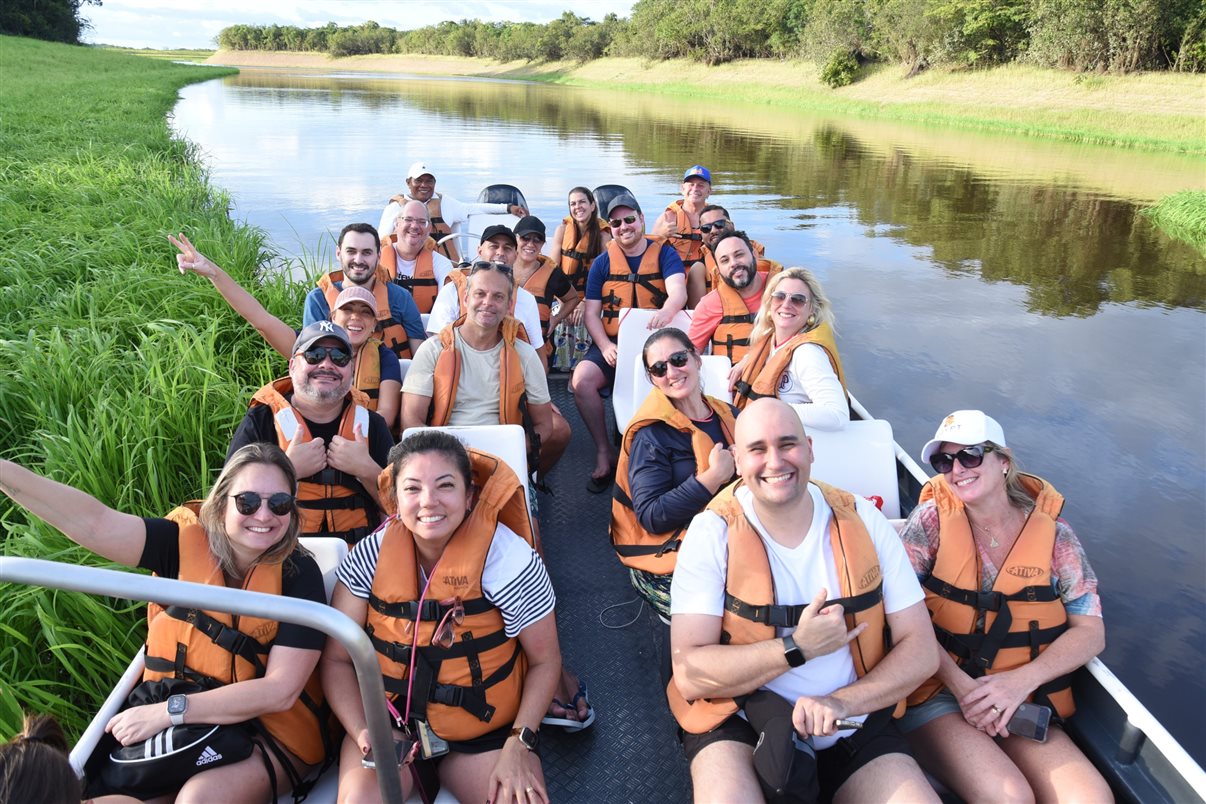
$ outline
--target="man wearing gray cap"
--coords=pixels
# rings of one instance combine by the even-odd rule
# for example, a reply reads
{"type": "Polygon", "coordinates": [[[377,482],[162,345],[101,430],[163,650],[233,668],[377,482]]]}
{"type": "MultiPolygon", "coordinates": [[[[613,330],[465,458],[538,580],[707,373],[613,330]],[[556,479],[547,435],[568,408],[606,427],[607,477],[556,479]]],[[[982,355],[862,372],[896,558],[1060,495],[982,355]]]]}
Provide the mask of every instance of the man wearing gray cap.
{"type": "Polygon", "coordinates": [[[297,504],[301,514],[302,535],[340,537],[353,544],[380,524],[380,513],[376,482],[394,443],[384,419],[367,408],[367,396],[352,388],[352,345],[346,331],[328,320],[307,325],[294,341],[288,376],[264,386],[252,396],[250,407],[235,432],[226,459],[248,443],[275,443],[287,452],[298,478],[297,504]]]}
{"type": "MultiPolygon", "coordinates": [[[[383,213],[378,226],[379,235],[383,240],[394,231],[396,219],[407,201],[418,201],[426,205],[429,212],[432,226],[432,237],[437,240],[459,229],[459,225],[467,221],[470,214],[512,214],[519,218],[529,213],[523,206],[497,203],[465,203],[447,195],[435,192],[436,180],[434,173],[423,160],[412,163],[408,170],[406,178],[407,191],[391,197],[383,213]]],[[[440,252],[454,263],[460,262],[460,257],[453,239],[439,247],[440,252]]]]}
{"type": "Polygon", "coordinates": [[[665,326],[683,309],[687,297],[683,262],[677,252],[663,240],[645,236],[645,219],[635,198],[625,193],[615,197],[608,205],[607,216],[613,238],[605,250],[591,265],[586,284],[584,321],[594,342],[574,371],[571,384],[577,406],[596,446],[596,464],[586,488],[593,493],[602,493],[610,485],[617,457],[607,432],[601,391],[614,385],[620,310],[633,307],[659,310],[649,325],[652,330],[665,326]]]}

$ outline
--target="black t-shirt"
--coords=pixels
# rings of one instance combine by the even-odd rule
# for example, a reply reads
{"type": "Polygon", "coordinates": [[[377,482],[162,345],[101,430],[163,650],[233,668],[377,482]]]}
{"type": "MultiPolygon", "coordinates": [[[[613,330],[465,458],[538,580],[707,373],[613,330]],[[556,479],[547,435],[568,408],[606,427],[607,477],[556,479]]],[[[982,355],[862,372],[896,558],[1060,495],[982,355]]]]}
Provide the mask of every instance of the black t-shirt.
{"type": "MultiPolygon", "coordinates": [[[[145,517],[146,541],[138,566],[151,571],[162,577],[178,578],[180,568],[179,525],[171,520],[145,517]]],[[[296,550],[282,563],[282,595],[327,604],[322,575],[313,557],[296,550]]],[[[326,637],[321,631],[281,621],[273,645],[312,650],[322,650],[326,637]]]]}
{"type": "MultiPolygon", "coordinates": [[[[278,444],[273,411],[267,405],[255,405],[249,409],[237,428],[228,450],[226,461],[239,449],[251,443],[265,443],[278,444]]],[[[374,411],[369,411],[369,431],[367,435],[369,454],[378,465],[385,467],[388,463],[388,455],[395,443],[383,418],[374,411]]],[[[304,419],[307,428],[313,437],[320,438],[329,445],[333,437],[339,434],[339,425],[342,414],[328,423],[320,424],[304,419]]],[[[344,408],[350,403],[348,399],[344,408]]]]}
{"type": "Polygon", "coordinates": [[[546,293],[555,298],[559,299],[565,296],[574,286],[566,276],[560,267],[555,267],[549,277],[546,286],[546,293]]]}

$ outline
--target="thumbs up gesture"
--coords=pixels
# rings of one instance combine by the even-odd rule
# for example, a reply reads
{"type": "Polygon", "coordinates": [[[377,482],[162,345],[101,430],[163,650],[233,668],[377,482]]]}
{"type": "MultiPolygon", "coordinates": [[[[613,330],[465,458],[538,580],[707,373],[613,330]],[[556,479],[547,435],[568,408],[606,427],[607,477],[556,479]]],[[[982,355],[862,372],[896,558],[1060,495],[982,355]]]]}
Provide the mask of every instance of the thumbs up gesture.
{"type": "Polygon", "coordinates": [[[359,423],[354,428],[354,439],[348,439],[339,435],[334,436],[327,451],[327,462],[336,469],[359,477],[375,475],[380,469],[371,458],[368,447],[368,439],[359,423]]]}
{"type": "Polygon", "coordinates": [[[303,443],[303,428],[298,426],[287,448],[286,453],[293,465],[298,478],[308,477],[326,468],[328,462],[326,446],[321,438],[315,438],[303,443]]]}

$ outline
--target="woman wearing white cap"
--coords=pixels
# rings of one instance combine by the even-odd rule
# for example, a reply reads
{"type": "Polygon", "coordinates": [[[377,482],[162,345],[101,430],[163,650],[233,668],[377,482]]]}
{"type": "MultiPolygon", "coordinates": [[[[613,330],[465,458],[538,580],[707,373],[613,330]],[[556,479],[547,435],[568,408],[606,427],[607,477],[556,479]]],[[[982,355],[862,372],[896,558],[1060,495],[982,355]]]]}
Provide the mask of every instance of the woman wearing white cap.
{"type": "Polygon", "coordinates": [[[979,410],[959,410],[947,416],[920,455],[939,473],[926,484],[901,536],[923,588],[939,642],[945,648],[937,675],[909,697],[909,709],[899,725],[907,734],[923,767],[966,801],[1109,801],[1112,797],[1108,784],[1056,723],[1074,712],[1068,676],[1104,649],[1104,630],[1096,578],[1073,531],[1059,515],[1064,498],[1041,478],[1020,472],[999,423],[979,410]],[[1044,744],[1020,735],[1027,710],[1011,723],[1021,704],[1049,707],[1053,723],[1044,744]]]}
{"type": "MultiPolygon", "coordinates": [[[[347,285],[339,294],[330,312],[330,320],[346,330],[355,353],[354,386],[369,396],[369,409],[376,411],[391,429],[395,429],[400,403],[402,376],[400,364],[395,354],[379,340],[373,337],[377,327],[377,310],[375,296],[362,287],[347,285]]],[[[290,358],[298,332],[272,314],[254,297],[211,260],[197,250],[184,234],[167,238],[182,252],[176,256],[180,273],[191,271],[207,278],[235,311],[256,328],[272,348],[286,358],[290,358]]]]}

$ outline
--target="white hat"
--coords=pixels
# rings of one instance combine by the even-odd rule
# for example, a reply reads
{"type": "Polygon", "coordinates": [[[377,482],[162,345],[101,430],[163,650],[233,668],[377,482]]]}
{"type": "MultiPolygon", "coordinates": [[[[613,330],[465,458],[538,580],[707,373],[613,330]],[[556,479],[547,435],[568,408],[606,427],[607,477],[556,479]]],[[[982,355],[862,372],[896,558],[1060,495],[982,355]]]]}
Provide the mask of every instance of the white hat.
{"type": "Polygon", "coordinates": [[[422,161],[415,161],[409,168],[406,178],[409,180],[416,179],[425,174],[435,176],[434,172],[422,161]]]}
{"type": "Polygon", "coordinates": [[[944,419],[933,437],[921,450],[921,462],[928,462],[931,456],[936,452],[941,443],[946,442],[967,446],[979,444],[990,441],[1000,447],[1007,447],[1002,427],[997,421],[978,410],[960,410],[952,413],[944,419]]]}

